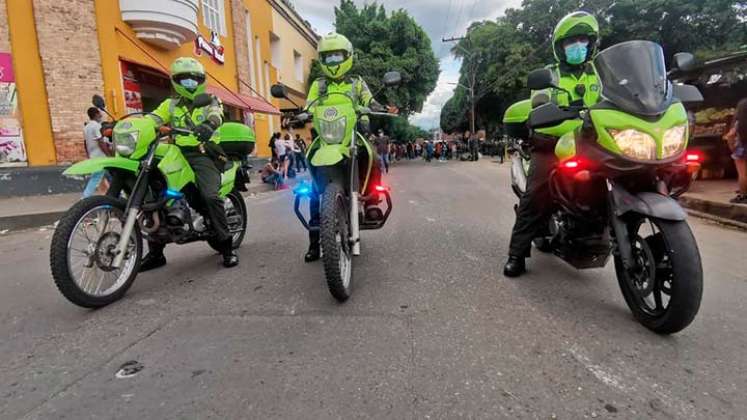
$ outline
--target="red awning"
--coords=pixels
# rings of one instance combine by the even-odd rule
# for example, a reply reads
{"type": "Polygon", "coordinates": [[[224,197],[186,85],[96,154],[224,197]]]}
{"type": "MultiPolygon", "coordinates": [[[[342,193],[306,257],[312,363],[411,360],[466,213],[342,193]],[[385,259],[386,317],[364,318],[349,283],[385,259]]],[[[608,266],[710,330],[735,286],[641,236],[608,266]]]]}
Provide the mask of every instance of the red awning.
{"type": "Polygon", "coordinates": [[[221,87],[210,85],[208,85],[207,92],[218,97],[223,103],[232,106],[242,109],[254,112],[268,114],[274,114],[279,115],[280,111],[271,104],[266,102],[261,98],[245,95],[230,91],[221,87]]]}

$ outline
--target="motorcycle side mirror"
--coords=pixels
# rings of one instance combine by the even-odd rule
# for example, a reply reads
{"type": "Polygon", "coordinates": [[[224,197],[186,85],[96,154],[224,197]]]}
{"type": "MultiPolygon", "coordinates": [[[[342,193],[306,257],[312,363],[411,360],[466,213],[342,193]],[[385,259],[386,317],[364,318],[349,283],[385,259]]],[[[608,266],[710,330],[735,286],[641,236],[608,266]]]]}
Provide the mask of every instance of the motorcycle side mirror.
{"type": "Polygon", "coordinates": [[[92,102],[93,105],[97,108],[104,110],[106,107],[105,101],[103,97],[97,94],[93,95],[92,102]]]}
{"type": "Polygon", "coordinates": [[[271,87],[271,94],[274,98],[283,99],[288,97],[288,93],[287,89],[284,85],[280,84],[276,84],[271,87]]]}
{"type": "Polygon", "coordinates": [[[553,88],[557,87],[557,83],[555,79],[555,76],[552,70],[544,68],[535,70],[529,73],[527,77],[527,87],[531,90],[540,90],[549,88],[553,88]]]}
{"type": "Polygon", "coordinates": [[[680,71],[686,72],[690,71],[694,69],[697,63],[694,55],[690,53],[685,52],[681,52],[675,54],[673,58],[673,68],[680,71]]]}
{"type": "Polygon", "coordinates": [[[397,86],[401,83],[402,80],[401,73],[396,71],[390,71],[385,74],[383,78],[383,84],[388,87],[392,87],[397,86]]]}
{"type": "Polygon", "coordinates": [[[203,93],[203,94],[198,95],[194,98],[193,103],[194,108],[199,108],[207,106],[211,104],[213,100],[211,96],[208,94],[203,93]]]}

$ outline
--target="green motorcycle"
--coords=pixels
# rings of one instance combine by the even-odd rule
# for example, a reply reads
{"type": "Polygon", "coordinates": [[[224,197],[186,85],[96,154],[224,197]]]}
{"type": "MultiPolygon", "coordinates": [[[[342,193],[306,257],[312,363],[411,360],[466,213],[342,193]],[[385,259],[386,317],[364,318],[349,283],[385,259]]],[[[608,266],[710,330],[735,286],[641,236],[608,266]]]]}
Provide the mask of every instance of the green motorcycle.
{"type": "MultiPolygon", "coordinates": [[[[208,218],[201,215],[204,206],[196,186],[194,173],[178,146],[170,141],[172,135],[191,135],[193,127],[189,119],[185,119],[186,128],[158,127],[152,118],[134,118],[148,113],[139,112],[105,125],[104,135],[112,138],[117,153],[115,157],[96,158],[76,163],[63,173],[68,176],[81,176],[104,170],[112,176],[111,186],[106,196],[94,196],[81,200],[68,210],[61,219],[53,235],[50,253],[51,269],[54,280],[61,293],[74,304],[88,308],[104,307],[123,297],[137,276],[143,252],[143,239],[154,242],[182,244],[205,240],[214,249],[219,249],[208,218]]],[[[241,193],[249,181],[245,158],[254,147],[254,133],[249,127],[235,123],[225,123],[216,131],[223,149],[229,157],[222,175],[221,195],[224,199],[228,225],[235,248],[241,246],[247,227],[247,209],[241,193]]],[[[195,98],[194,107],[208,105],[211,99],[207,94],[195,98]]],[[[93,105],[106,112],[103,98],[95,95],[93,105]]]]}
{"type": "MultiPolygon", "coordinates": [[[[313,153],[310,162],[313,185],[301,184],[294,189],[295,198],[294,207],[295,214],[307,230],[318,229],[325,275],[330,293],[341,303],[350,297],[353,272],[353,256],[361,255],[361,244],[360,231],[378,229],[384,226],[392,211],[392,201],[388,189],[382,185],[374,185],[373,192],[377,197],[363,196],[368,189],[372,166],[378,163],[369,158],[365,179],[361,180],[359,176],[359,147],[364,146],[368,148],[368,155],[373,158],[374,154],[358,129],[361,118],[369,116],[382,116],[391,117],[397,115],[381,112],[375,112],[368,108],[358,106],[350,94],[331,92],[306,105],[306,109],[295,116],[295,122],[302,123],[312,120],[318,136],[309,148],[309,153],[313,153]],[[301,210],[301,201],[317,191],[320,196],[320,222],[318,227],[312,227],[301,210]],[[362,203],[374,200],[378,201],[382,195],[387,203],[385,211],[378,207],[368,207],[364,213],[362,203]]],[[[401,78],[399,72],[389,72],[384,76],[383,86],[389,87],[399,85],[401,78]]],[[[282,85],[273,85],[272,96],[279,98],[288,98],[286,88],[282,85]]]]}
{"type": "MultiPolygon", "coordinates": [[[[593,62],[602,86],[602,101],[591,107],[576,106],[562,107],[549,103],[534,108],[529,116],[530,139],[538,132],[551,135],[564,125],[555,148],[558,164],[550,175],[549,182],[555,209],[548,226],[549,236],[542,239],[547,249],[579,270],[604,267],[612,253],[620,288],[627,304],[639,322],[656,333],[669,334],[682,330],[692,322],[698,312],[702,296],[703,274],[697,243],[686,220],[686,214],[675,199],[690,187],[692,173],[698,166],[686,152],[689,128],[687,114],[683,104],[702,102],[702,94],[693,86],[672,84],[667,78],[663,52],[658,44],[646,41],[630,41],[613,46],[599,53],[593,62]]],[[[529,74],[528,86],[532,91],[559,87],[552,70],[540,69],[529,74]]],[[[675,54],[674,65],[683,70],[695,63],[692,54],[675,54]]]]}

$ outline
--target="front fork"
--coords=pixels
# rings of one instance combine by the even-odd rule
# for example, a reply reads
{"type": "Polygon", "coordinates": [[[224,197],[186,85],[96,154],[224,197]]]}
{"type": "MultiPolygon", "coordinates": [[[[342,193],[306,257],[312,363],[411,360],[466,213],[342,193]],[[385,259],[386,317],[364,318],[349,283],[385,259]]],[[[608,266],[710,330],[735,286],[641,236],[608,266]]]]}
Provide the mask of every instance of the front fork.
{"type": "Polygon", "coordinates": [[[630,270],[635,266],[635,262],[633,258],[632,245],[627,225],[617,213],[618,206],[612,192],[614,185],[609,179],[606,181],[608,190],[608,203],[610,224],[614,233],[617,251],[626,270],[630,270]]]}
{"type": "Polygon", "coordinates": [[[350,194],[351,198],[350,209],[350,229],[351,233],[350,242],[352,245],[352,253],[355,257],[361,255],[360,244],[360,227],[359,212],[360,204],[358,183],[359,183],[357,154],[358,150],[357,143],[357,137],[352,140],[350,150],[351,161],[349,175],[350,173],[350,194]]]}
{"type": "Polygon", "coordinates": [[[116,254],[112,264],[113,268],[120,268],[126,255],[130,237],[135,227],[140,210],[140,206],[144,201],[148,188],[150,174],[155,154],[155,146],[153,146],[143,163],[141,169],[130,196],[125,210],[126,218],[119,241],[116,248],[116,254]]]}

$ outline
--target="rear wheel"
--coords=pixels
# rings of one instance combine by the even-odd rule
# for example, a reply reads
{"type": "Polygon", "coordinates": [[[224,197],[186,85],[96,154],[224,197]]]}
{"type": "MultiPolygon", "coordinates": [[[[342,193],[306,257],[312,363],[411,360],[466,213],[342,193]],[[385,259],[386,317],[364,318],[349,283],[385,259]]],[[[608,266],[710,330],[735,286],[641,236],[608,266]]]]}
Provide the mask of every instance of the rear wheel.
{"type": "Polygon", "coordinates": [[[124,222],[125,202],[106,196],[93,196],[77,203],[62,217],[53,236],[50,253],[51,270],[55,283],[62,294],[74,304],[88,308],[103,307],[120,299],[130,287],[137,275],[142,255],[142,241],[141,234],[137,226],[132,231],[124,260],[119,268],[112,267],[124,222]]]}
{"type": "MultiPolygon", "coordinates": [[[[239,248],[244,238],[248,224],[248,215],[246,205],[242,196],[237,190],[227,195],[224,201],[224,205],[228,228],[231,233],[232,245],[233,249],[239,248]]],[[[215,250],[222,253],[221,243],[215,239],[211,239],[207,243],[215,250]]]]}
{"type": "Polygon", "coordinates": [[[320,224],[320,236],[325,275],[330,293],[340,302],[346,301],[351,296],[352,267],[353,263],[352,256],[352,247],[350,243],[350,226],[349,221],[348,200],[342,188],[336,184],[329,184],[322,196],[320,224]]]}
{"type": "Polygon", "coordinates": [[[615,267],[620,287],[627,304],[639,322],[654,332],[661,334],[671,334],[682,330],[692,322],[698,311],[701,303],[703,278],[701,260],[696,241],[686,221],[668,221],[655,218],[647,218],[641,217],[628,225],[634,263],[634,268],[626,270],[619,257],[615,257],[615,267]]]}

